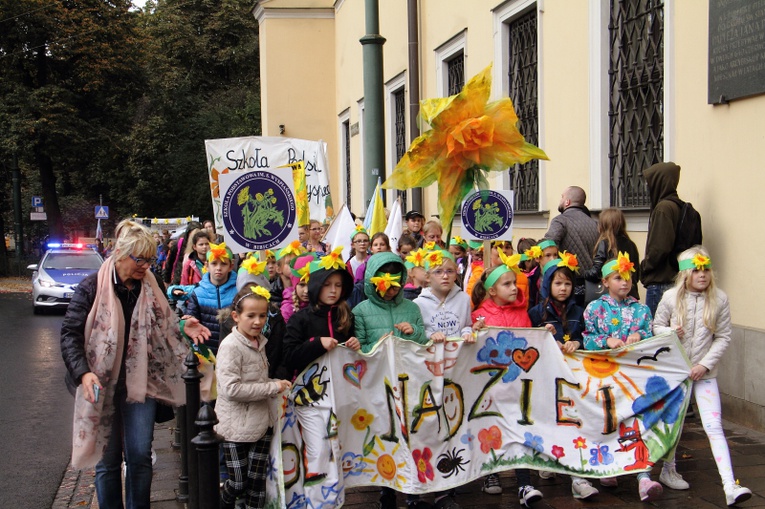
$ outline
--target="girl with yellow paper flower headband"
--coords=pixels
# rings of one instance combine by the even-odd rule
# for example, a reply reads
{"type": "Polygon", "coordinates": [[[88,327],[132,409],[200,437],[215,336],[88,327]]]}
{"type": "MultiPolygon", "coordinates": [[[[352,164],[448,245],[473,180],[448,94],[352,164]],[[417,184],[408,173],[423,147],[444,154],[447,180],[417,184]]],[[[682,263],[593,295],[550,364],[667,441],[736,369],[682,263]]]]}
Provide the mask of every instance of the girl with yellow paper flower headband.
{"type": "Polygon", "coordinates": [[[341,344],[356,350],[360,347],[354,333],[354,318],[346,301],[353,289],[353,280],[346,268],[345,262],[341,259],[342,246],[308,265],[308,287],[309,305],[295,313],[288,322],[284,342],[286,365],[294,378],[317,358],[341,344]]]}
{"type": "MultiPolygon", "coordinates": [[[[655,335],[675,331],[693,365],[690,376],[693,381],[693,394],[721,477],[727,504],[733,505],[751,498],[751,490],[737,484],[733,474],[729,451],[721,422],[721,408],[717,377],[717,365],[732,339],[732,332],[728,296],[721,290],[716,288],[712,262],[706,249],[701,246],[695,246],[678,255],[679,269],[674,288],[665,292],[658,306],[653,328],[655,335]]],[[[675,470],[674,449],[665,459],[660,478],[660,482],[673,489],[688,489],[689,485],[675,470]]]]}
{"type": "Polygon", "coordinates": [[[247,507],[259,507],[264,499],[266,474],[268,467],[268,453],[275,423],[271,418],[268,400],[277,396],[291,387],[289,380],[269,378],[269,364],[266,353],[268,339],[262,334],[268,320],[270,292],[261,286],[248,286],[239,291],[234,300],[231,315],[236,324],[229,335],[221,342],[217,358],[217,393],[216,413],[219,421],[215,431],[224,437],[223,447],[229,477],[224,481],[221,491],[221,507],[233,509],[237,498],[244,496],[247,507]]]}
{"type": "MultiPolygon", "coordinates": [[[[601,271],[603,284],[607,290],[601,297],[591,302],[586,308],[584,314],[585,330],[583,334],[585,350],[600,350],[617,348],[634,343],[652,336],[652,318],[649,308],[629,295],[632,286],[634,274],[636,270],[628,254],[619,251],[617,258],[606,262],[601,271]]],[[[638,488],[640,499],[645,502],[659,498],[663,491],[662,485],[651,479],[649,472],[638,473],[638,488]]],[[[617,477],[601,479],[601,486],[613,487],[618,485],[617,477]]]]}
{"type": "Polygon", "coordinates": [[[363,280],[363,270],[360,275],[357,272],[360,266],[364,265],[369,256],[370,238],[366,229],[362,225],[358,225],[350,236],[351,248],[350,256],[346,262],[350,275],[354,276],[354,284],[363,280]]]}
{"type": "Polygon", "coordinates": [[[535,306],[539,303],[539,292],[542,281],[542,267],[539,263],[539,260],[542,255],[542,251],[537,245],[537,241],[532,238],[521,237],[517,244],[517,250],[521,255],[521,261],[519,265],[521,272],[528,278],[528,305],[529,309],[535,306]]]}

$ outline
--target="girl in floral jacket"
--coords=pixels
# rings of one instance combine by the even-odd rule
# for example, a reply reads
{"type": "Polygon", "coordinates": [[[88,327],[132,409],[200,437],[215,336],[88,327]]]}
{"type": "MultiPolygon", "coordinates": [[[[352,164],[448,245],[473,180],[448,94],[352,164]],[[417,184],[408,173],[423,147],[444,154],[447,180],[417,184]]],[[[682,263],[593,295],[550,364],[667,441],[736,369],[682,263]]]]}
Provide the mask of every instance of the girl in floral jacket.
{"type": "MultiPolygon", "coordinates": [[[[632,288],[631,274],[635,272],[634,263],[630,261],[628,254],[620,252],[617,258],[609,261],[602,267],[603,284],[608,292],[589,304],[584,313],[585,330],[583,334],[585,350],[600,350],[617,348],[632,344],[652,336],[652,318],[649,308],[628,295],[632,288]]],[[[646,502],[659,498],[664,491],[660,483],[651,480],[649,472],[638,473],[638,484],[640,500],[646,502]]],[[[601,478],[601,486],[614,487],[618,484],[616,477],[601,478]]]]}

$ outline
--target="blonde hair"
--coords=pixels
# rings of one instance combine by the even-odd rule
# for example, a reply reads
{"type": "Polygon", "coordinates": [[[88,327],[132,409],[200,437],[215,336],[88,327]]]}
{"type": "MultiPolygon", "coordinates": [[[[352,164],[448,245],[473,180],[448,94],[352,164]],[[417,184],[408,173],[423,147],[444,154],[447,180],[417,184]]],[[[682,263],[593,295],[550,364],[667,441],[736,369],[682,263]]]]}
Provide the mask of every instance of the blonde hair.
{"type": "Polygon", "coordinates": [[[438,220],[429,220],[423,225],[422,229],[422,233],[423,237],[428,234],[432,230],[439,230],[443,235],[443,227],[438,220]]]}
{"type": "MultiPolygon", "coordinates": [[[[704,299],[703,324],[712,334],[716,331],[719,309],[716,294],[716,289],[714,273],[710,267],[709,272],[709,286],[703,291],[704,299]]],[[[675,288],[677,292],[676,297],[675,308],[678,320],[678,325],[684,327],[686,318],[687,308],[686,298],[690,281],[694,268],[679,271],[675,279],[675,288]]],[[[696,245],[682,252],[678,256],[678,261],[689,260],[698,254],[709,257],[707,250],[702,245],[696,245]]]]}
{"type": "Polygon", "coordinates": [[[149,258],[156,255],[157,245],[150,230],[143,225],[129,219],[120,222],[115,231],[116,241],[114,247],[114,253],[115,261],[119,261],[131,255],[149,258]]]}

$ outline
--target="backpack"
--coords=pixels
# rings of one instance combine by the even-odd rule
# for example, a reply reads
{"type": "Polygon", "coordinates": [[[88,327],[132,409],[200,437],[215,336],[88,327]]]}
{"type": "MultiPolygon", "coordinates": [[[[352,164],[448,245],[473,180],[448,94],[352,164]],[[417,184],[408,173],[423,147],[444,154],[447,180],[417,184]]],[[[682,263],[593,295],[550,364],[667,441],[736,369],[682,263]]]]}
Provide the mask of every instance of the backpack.
{"type": "Polygon", "coordinates": [[[683,202],[681,208],[679,219],[676,230],[673,252],[676,255],[694,246],[702,243],[702,228],[701,217],[698,211],[694,208],[690,202],[683,202]]]}

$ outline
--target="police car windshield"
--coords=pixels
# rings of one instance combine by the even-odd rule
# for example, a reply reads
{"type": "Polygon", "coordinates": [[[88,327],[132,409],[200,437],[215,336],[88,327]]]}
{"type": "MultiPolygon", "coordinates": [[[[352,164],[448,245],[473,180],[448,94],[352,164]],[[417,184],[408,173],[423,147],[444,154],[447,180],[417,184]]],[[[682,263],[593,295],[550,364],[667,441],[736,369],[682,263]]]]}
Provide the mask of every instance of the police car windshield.
{"type": "Polygon", "coordinates": [[[49,253],[44,262],[44,268],[57,270],[74,269],[98,269],[101,265],[101,259],[94,251],[83,251],[82,252],[62,253],[49,253]]]}

